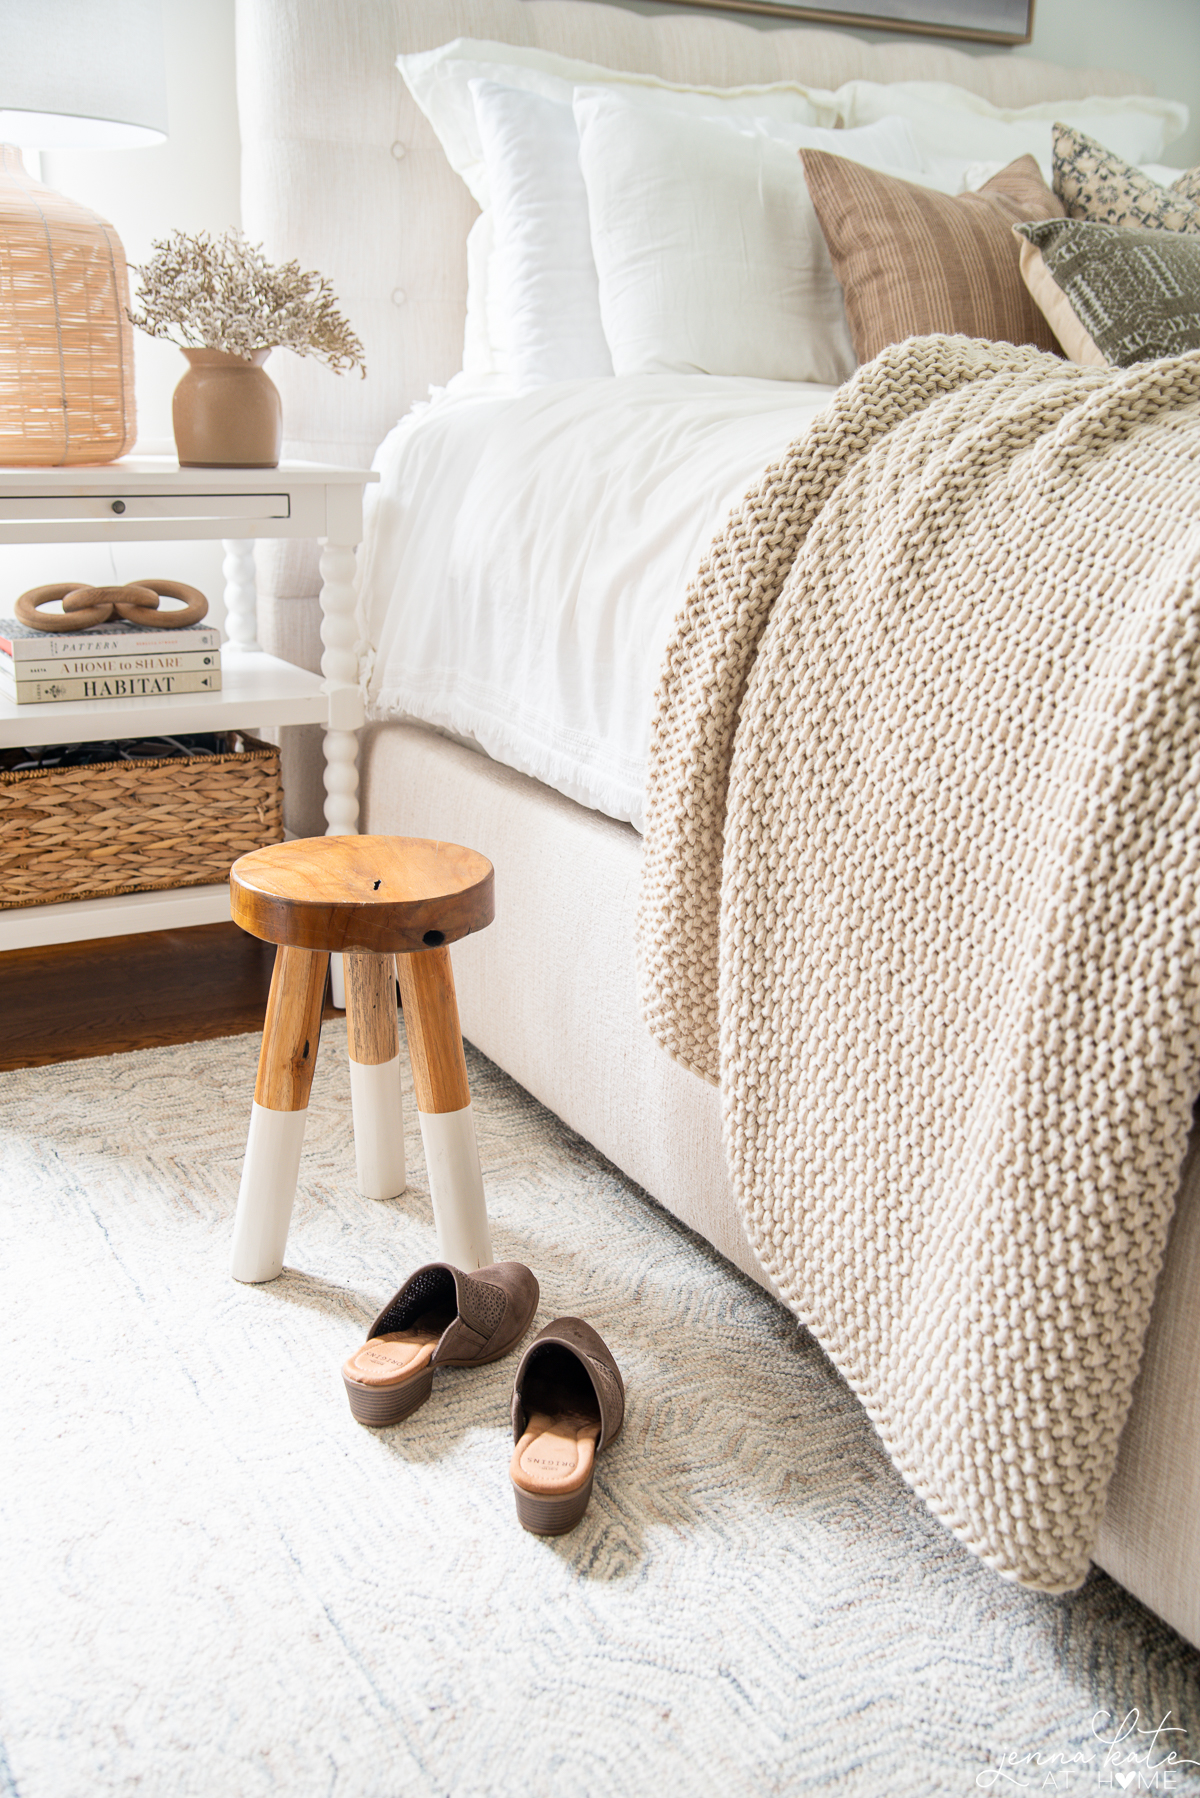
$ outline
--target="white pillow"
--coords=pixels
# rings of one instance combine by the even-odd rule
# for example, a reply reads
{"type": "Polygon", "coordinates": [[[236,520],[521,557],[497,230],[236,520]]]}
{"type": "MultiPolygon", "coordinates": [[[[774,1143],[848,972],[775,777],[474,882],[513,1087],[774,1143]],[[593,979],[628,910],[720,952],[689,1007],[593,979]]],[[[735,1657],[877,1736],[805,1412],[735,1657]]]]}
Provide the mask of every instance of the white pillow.
{"type": "Polygon", "coordinates": [[[628,105],[611,90],[579,89],[574,103],[604,329],[616,374],[684,372],[838,384],[856,367],[841,292],[807,188],[797,147],[823,148],[901,175],[920,169],[918,154],[902,121],[883,122],[862,132],[787,126],[788,142],[735,124],[628,105]]]}
{"type": "Polygon", "coordinates": [[[1183,171],[1177,166],[1154,163],[1139,165],[1139,172],[1159,185],[1169,189],[1180,176],[1183,171]]]}
{"type": "Polygon", "coordinates": [[[494,324],[495,305],[488,303],[495,284],[491,277],[494,252],[494,221],[490,211],[484,211],[476,221],[467,236],[467,301],[462,368],[464,374],[472,377],[499,375],[504,363],[494,324]]]}
{"type": "Polygon", "coordinates": [[[863,126],[888,115],[900,115],[910,122],[934,179],[951,187],[956,164],[993,161],[1004,166],[1026,152],[1035,156],[1048,183],[1052,177],[1052,128],[1055,121],[1077,126],[1134,165],[1159,160],[1164,147],[1187,127],[1187,108],[1178,102],[1147,96],[1103,96],[1043,103],[1017,109],[997,108],[981,97],[949,83],[922,82],[875,83],[855,79],[837,90],[835,97],[845,126],[863,126]]]}
{"type": "Polygon", "coordinates": [[[552,382],[612,375],[613,367],[601,321],[597,276],[591,248],[586,191],[579,163],[579,139],[571,106],[492,82],[473,80],[470,85],[487,175],[495,234],[495,252],[488,275],[501,366],[519,392],[552,382]]]}
{"type": "Polygon", "coordinates": [[[455,171],[461,175],[480,207],[487,208],[490,198],[475,110],[469,89],[472,80],[490,80],[570,105],[575,85],[618,85],[630,102],[707,115],[727,112],[834,127],[838,119],[832,92],[790,82],[728,88],[670,83],[649,75],[620,71],[535,48],[482,40],[458,39],[430,51],[399,55],[397,65],[416,102],[431,123],[455,171]]]}
{"type": "MultiPolygon", "coordinates": [[[[483,216],[493,222],[495,248],[487,265],[489,285],[486,312],[475,303],[478,262],[469,256],[468,312],[486,318],[495,352],[492,366],[522,392],[552,382],[612,375],[613,367],[601,319],[598,280],[592,252],[586,191],[579,162],[579,140],[572,107],[521,89],[475,79],[469,84],[491,206],[483,216]]],[[[908,170],[919,166],[919,153],[904,121],[885,121],[861,133],[834,132],[775,120],[738,116],[729,123],[742,133],[778,138],[794,147],[803,144],[855,151],[878,168],[908,170]]],[[[634,105],[620,86],[573,90],[612,96],[634,105]]],[[[484,369],[479,327],[472,333],[473,368],[484,369]]]]}

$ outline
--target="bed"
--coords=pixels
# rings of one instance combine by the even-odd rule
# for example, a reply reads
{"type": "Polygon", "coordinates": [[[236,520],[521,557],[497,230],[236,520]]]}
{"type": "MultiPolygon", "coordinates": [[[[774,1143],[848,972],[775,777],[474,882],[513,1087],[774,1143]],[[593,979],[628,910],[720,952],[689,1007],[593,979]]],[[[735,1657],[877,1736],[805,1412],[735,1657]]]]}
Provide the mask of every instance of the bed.
{"type": "MultiPolygon", "coordinates": [[[[648,626],[614,555],[606,597],[573,633],[525,640],[502,606],[487,614],[487,567],[477,567],[457,624],[429,616],[425,644],[389,630],[384,563],[419,584],[430,537],[407,543],[404,495],[394,485],[369,538],[367,684],[382,718],[364,731],[360,756],[363,829],[458,839],[484,851],[498,867],[499,914],[492,930],[455,950],[456,977],[465,1035],[667,1208],[752,1277],[770,1286],[730,1192],[718,1089],[663,1052],[645,1027],[634,954],[642,865],[642,770],[638,759],[669,619],[661,609],[648,626]],[[546,682],[510,729],[491,702],[539,654],[547,658],[546,682]],[[477,653],[470,680],[437,690],[438,631],[468,638],[477,653]],[[621,657],[640,656],[645,673],[634,705],[597,673],[621,657]],[[592,746],[582,756],[570,733],[582,718],[592,746]],[[422,677],[406,687],[406,649],[422,677]],[[571,704],[554,716],[555,680],[571,704]],[[395,716],[424,708],[425,723],[395,716]]],[[[1143,91],[1136,78],[896,42],[878,46],[804,27],[769,32],[685,14],[645,18],[581,0],[485,0],[330,7],[321,0],[238,0],[238,44],[245,226],[253,237],[330,275],[368,350],[369,381],[336,383],[301,362],[279,370],[290,454],[366,466],[387,438],[401,485],[415,467],[400,420],[450,383],[422,423],[427,505],[440,490],[451,530],[464,473],[452,461],[464,436],[477,446],[481,472],[472,494],[490,543],[554,537],[553,507],[516,519],[509,444],[522,442],[521,466],[543,455],[586,399],[567,389],[513,400],[489,391],[487,376],[452,385],[463,359],[468,236],[479,211],[393,66],[397,51],[426,51],[456,36],[537,45],[589,63],[699,85],[799,81],[828,90],[848,81],[950,80],[1004,106],[1143,91]]],[[[1200,1358],[1200,1166],[1189,1159],[1139,1378],[1094,1559],[1193,1642],[1200,1642],[1200,1397],[1193,1371],[1200,1358]]],[[[655,501],[672,515],[663,568],[701,549],[739,495],[834,390],[830,381],[796,382],[700,380],[685,398],[666,376],[655,415],[671,426],[640,437],[656,473],[655,501]],[[696,487],[697,446],[716,428],[738,447],[696,487]],[[672,455],[688,478],[671,498],[672,455]]],[[[259,548],[260,640],[291,660],[318,666],[316,547],[288,543],[259,548]]],[[[320,830],[320,746],[298,732],[284,746],[290,827],[304,834],[320,830]]],[[[630,411],[652,397],[644,378],[615,380],[603,426],[615,444],[634,432],[630,411]]],[[[636,467],[609,501],[632,532],[645,494],[636,467]]],[[[569,566],[563,530],[548,570],[569,566]]]]}

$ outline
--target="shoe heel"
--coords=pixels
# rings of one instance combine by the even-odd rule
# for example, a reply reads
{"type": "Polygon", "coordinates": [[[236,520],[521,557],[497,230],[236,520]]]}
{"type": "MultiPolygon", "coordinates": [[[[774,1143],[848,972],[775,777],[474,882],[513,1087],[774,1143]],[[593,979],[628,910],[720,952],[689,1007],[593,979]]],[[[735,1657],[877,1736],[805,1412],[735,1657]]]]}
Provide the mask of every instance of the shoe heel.
{"type": "Polygon", "coordinates": [[[529,1532],[547,1536],[567,1533],[581,1521],[590,1500],[595,1472],[589,1474],[586,1484],[576,1492],[559,1497],[537,1495],[512,1482],[518,1519],[523,1528],[529,1532]]]}
{"type": "Polygon", "coordinates": [[[430,1395],[435,1370],[432,1365],[398,1387],[383,1388],[366,1386],[343,1377],[352,1415],[360,1423],[373,1427],[381,1427],[399,1422],[418,1408],[430,1395]]]}

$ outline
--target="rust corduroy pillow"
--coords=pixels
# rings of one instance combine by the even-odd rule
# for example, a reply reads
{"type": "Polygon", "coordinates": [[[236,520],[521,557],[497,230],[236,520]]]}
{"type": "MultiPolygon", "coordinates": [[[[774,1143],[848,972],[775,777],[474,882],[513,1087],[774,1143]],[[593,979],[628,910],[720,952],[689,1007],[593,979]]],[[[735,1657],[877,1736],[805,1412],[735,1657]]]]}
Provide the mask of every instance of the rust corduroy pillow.
{"type": "Polygon", "coordinates": [[[859,363],[868,361],[889,344],[914,336],[953,334],[1059,350],[1058,342],[1022,280],[1013,223],[1064,217],[1064,206],[1046,185],[1033,156],[1020,156],[976,192],[949,196],[870,169],[823,151],[803,150],[801,154],[808,188],[844,295],[851,336],[859,363]]]}

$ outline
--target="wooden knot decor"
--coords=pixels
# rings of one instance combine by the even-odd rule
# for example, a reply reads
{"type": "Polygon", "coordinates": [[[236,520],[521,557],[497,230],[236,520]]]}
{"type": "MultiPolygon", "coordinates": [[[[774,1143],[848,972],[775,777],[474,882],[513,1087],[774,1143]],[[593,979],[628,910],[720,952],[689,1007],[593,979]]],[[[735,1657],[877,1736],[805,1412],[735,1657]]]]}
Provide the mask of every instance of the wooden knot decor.
{"type": "Polygon", "coordinates": [[[16,618],[34,630],[62,634],[79,632],[114,619],[159,629],[177,629],[196,624],[207,615],[208,601],[200,591],[186,584],[164,580],[142,580],[131,584],[96,587],[72,582],[40,586],[23,593],[15,603],[16,618]],[[160,596],[182,600],[182,607],[160,610],[160,596]],[[45,614],[39,608],[61,600],[63,613],[45,614]]]}

